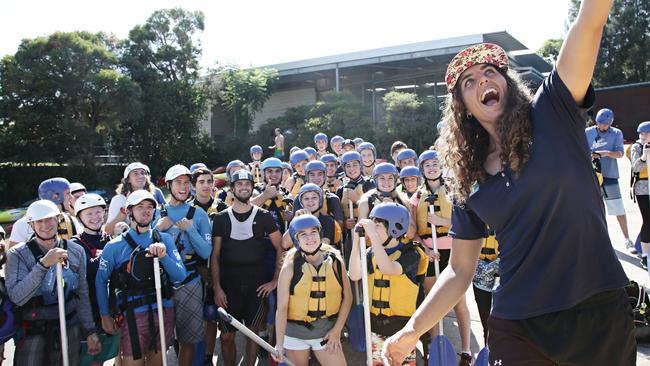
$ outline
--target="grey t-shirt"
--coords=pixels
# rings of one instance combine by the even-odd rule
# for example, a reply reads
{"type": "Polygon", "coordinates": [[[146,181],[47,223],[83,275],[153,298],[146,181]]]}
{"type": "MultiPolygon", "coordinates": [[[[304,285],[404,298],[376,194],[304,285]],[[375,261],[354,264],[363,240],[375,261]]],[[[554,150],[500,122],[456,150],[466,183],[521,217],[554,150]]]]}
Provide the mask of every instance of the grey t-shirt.
{"type": "Polygon", "coordinates": [[[288,321],[286,328],[285,335],[295,338],[306,340],[316,339],[324,337],[333,327],[335,325],[336,319],[321,318],[311,323],[312,328],[307,328],[306,326],[288,321]]]}

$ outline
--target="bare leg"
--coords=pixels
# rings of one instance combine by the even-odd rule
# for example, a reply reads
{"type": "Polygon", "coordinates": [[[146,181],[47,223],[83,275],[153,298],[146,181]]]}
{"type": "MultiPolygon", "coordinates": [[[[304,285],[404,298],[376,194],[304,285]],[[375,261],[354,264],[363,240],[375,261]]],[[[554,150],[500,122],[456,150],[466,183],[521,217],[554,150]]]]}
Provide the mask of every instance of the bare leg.
{"type": "Polygon", "coordinates": [[[629,240],[628,226],[627,225],[626,215],[619,215],[621,216],[617,216],[617,218],[619,225],[626,240],[629,240]]]}
{"type": "MultiPolygon", "coordinates": [[[[246,353],[246,365],[249,366],[255,366],[256,364],[259,349],[259,345],[253,341],[249,339],[247,340],[246,353]]],[[[257,334],[259,333],[259,326],[255,327],[250,326],[250,330],[257,334]]]]}
{"type": "Polygon", "coordinates": [[[462,346],[461,351],[471,354],[470,345],[471,322],[469,310],[466,301],[466,297],[462,296],[459,302],[454,306],[454,310],[458,323],[460,337],[462,346]]]}
{"type": "Polygon", "coordinates": [[[234,332],[224,332],[222,331],[220,336],[221,340],[221,350],[223,359],[226,366],[234,366],[235,364],[236,350],[236,346],[234,341],[236,333],[234,332]]]}
{"type": "MultiPolygon", "coordinates": [[[[285,350],[286,358],[293,362],[297,366],[308,366],[310,353],[309,349],[305,350],[285,350]]],[[[331,365],[338,365],[335,363],[331,363],[331,365]]],[[[323,365],[329,365],[328,363],[323,365]]]]}
{"type": "Polygon", "coordinates": [[[181,366],[191,366],[192,364],[194,353],[194,347],[195,345],[191,343],[187,343],[179,342],[179,346],[178,363],[181,366]]]}
{"type": "Polygon", "coordinates": [[[347,365],[342,349],[339,349],[335,352],[330,351],[325,349],[322,350],[314,351],[315,356],[321,365],[338,365],[345,366],[347,365]]]}

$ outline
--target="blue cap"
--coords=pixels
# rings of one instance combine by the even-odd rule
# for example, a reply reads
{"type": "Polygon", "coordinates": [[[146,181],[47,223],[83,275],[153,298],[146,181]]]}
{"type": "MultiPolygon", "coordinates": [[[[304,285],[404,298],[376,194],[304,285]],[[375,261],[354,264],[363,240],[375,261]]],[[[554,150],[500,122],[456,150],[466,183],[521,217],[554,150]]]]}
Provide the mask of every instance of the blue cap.
{"type": "Polygon", "coordinates": [[[399,172],[400,179],[401,178],[412,177],[416,177],[420,178],[421,176],[420,170],[418,167],[414,166],[408,166],[404,168],[399,172]]]}
{"type": "Polygon", "coordinates": [[[265,159],[262,163],[261,168],[262,172],[263,171],[268,168],[278,168],[282,169],[283,168],[283,164],[281,160],[277,158],[273,157],[265,159]]]}
{"type": "Polygon", "coordinates": [[[326,134],[322,133],[317,133],[314,137],[314,142],[321,141],[326,141],[328,140],[328,136],[326,134]]]}
{"type": "Polygon", "coordinates": [[[332,162],[338,163],[337,157],[333,154],[329,153],[331,154],[324,154],[320,159],[323,163],[332,162]]]}
{"type": "Polygon", "coordinates": [[[263,153],[263,150],[261,146],[259,145],[254,145],[252,146],[251,146],[249,151],[251,155],[255,153],[263,153]]]}
{"type": "Polygon", "coordinates": [[[386,221],[388,225],[388,236],[394,238],[400,238],[406,234],[409,224],[409,212],[407,208],[397,203],[382,203],[375,206],[369,215],[369,219],[377,218],[386,221]]]}
{"type": "Polygon", "coordinates": [[[379,175],[382,174],[392,174],[395,178],[398,176],[398,172],[396,167],[393,164],[385,162],[386,163],[381,163],[376,165],[373,170],[372,176],[375,178],[379,175]]]}
{"type": "Polygon", "coordinates": [[[361,164],[362,160],[361,156],[358,152],[354,151],[348,151],[342,155],[341,162],[342,165],[345,166],[345,164],[351,161],[355,160],[360,162],[361,164]]]}
{"type": "Polygon", "coordinates": [[[646,133],[650,132],[650,121],[645,121],[641,123],[640,123],[637,129],[637,132],[640,133],[646,133]]]}
{"type": "Polygon", "coordinates": [[[404,149],[399,152],[396,158],[398,163],[403,160],[405,160],[411,158],[416,159],[418,158],[416,152],[412,149],[407,149],[409,148],[405,149],[404,149]]]}
{"type": "Polygon", "coordinates": [[[317,155],[317,150],[311,147],[306,147],[302,150],[305,151],[307,154],[312,155],[317,155]]]}
{"type": "Polygon", "coordinates": [[[306,183],[300,188],[297,194],[297,197],[301,204],[302,206],[302,196],[304,193],[311,192],[317,192],[319,195],[319,209],[322,208],[324,199],[322,188],[317,185],[313,183],[306,183]]]}
{"type": "Polygon", "coordinates": [[[602,108],[604,109],[599,110],[596,116],[596,123],[601,124],[605,124],[610,125],[612,124],[614,119],[614,115],[613,111],[607,108],[602,108]]]}
{"type": "Polygon", "coordinates": [[[64,193],[65,191],[70,189],[70,184],[68,180],[60,177],[48,179],[44,180],[46,181],[41,182],[38,188],[38,194],[40,199],[52,201],[54,203],[58,205],[63,204],[65,198],[64,193]]]}
{"type": "Polygon", "coordinates": [[[373,156],[376,156],[376,150],[375,145],[369,142],[363,142],[357,147],[357,151],[360,152],[364,150],[369,149],[373,152],[373,156]]]}
{"type": "Polygon", "coordinates": [[[299,232],[307,229],[317,227],[322,237],[322,227],[319,220],[313,215],[305,214],[307,215],[301,215],[297,217],[292,220],[289,226],[289,233],[294,245],[296,249],[300,250],[299,243],[297,236],[299,232]]]}
{"type": "Polygon", "coordinates": [[[302,161],[309,161],[309,157],[307,152],[303,150],[298,149],[290,155],[290,162],[292,166],[293,166],[302,161]]]}
{"type": "Polygon", "coordinates": [[[312,160],[305,165],[305,174],[307,174],[311,171],[322,170],[320,171],[326,172],[326,168],[325,163],[319,160],[312,160]]]}
{"type": "Polygon", "coordinates": [[[341,136],[337,135],[333,137],[332,137],[330,141],[330,143],[341,142],[343,142],[345,139],[341,136]]]}

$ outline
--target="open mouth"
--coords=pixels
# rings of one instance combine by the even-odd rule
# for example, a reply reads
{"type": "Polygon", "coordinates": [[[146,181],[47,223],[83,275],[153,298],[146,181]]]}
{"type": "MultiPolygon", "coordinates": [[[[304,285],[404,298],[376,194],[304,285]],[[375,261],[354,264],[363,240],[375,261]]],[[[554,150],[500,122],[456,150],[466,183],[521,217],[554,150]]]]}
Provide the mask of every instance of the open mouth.
{"type": "Polygon", "coordinates": [[[480,99],[481,103],[487,106],[493,106],[499,103],[500,97],[499,92],[494,88],[487,88],[482,94],[480,99]]]}

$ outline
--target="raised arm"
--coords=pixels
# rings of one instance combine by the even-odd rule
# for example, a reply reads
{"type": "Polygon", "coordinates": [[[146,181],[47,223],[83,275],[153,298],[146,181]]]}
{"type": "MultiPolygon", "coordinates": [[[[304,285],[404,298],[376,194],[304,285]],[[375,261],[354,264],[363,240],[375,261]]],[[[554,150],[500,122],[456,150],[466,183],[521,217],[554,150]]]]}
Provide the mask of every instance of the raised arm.
{"type": "Polygon", "coordinates": [[[611,5],[613,0],[583,0],[577,18],[571,26],[560,52],[556,66],[559,75],[568,88],[577,104],[581,106],[592,78],[596,60],[598,54],[603,28],[606,24],[611,5]]]}

